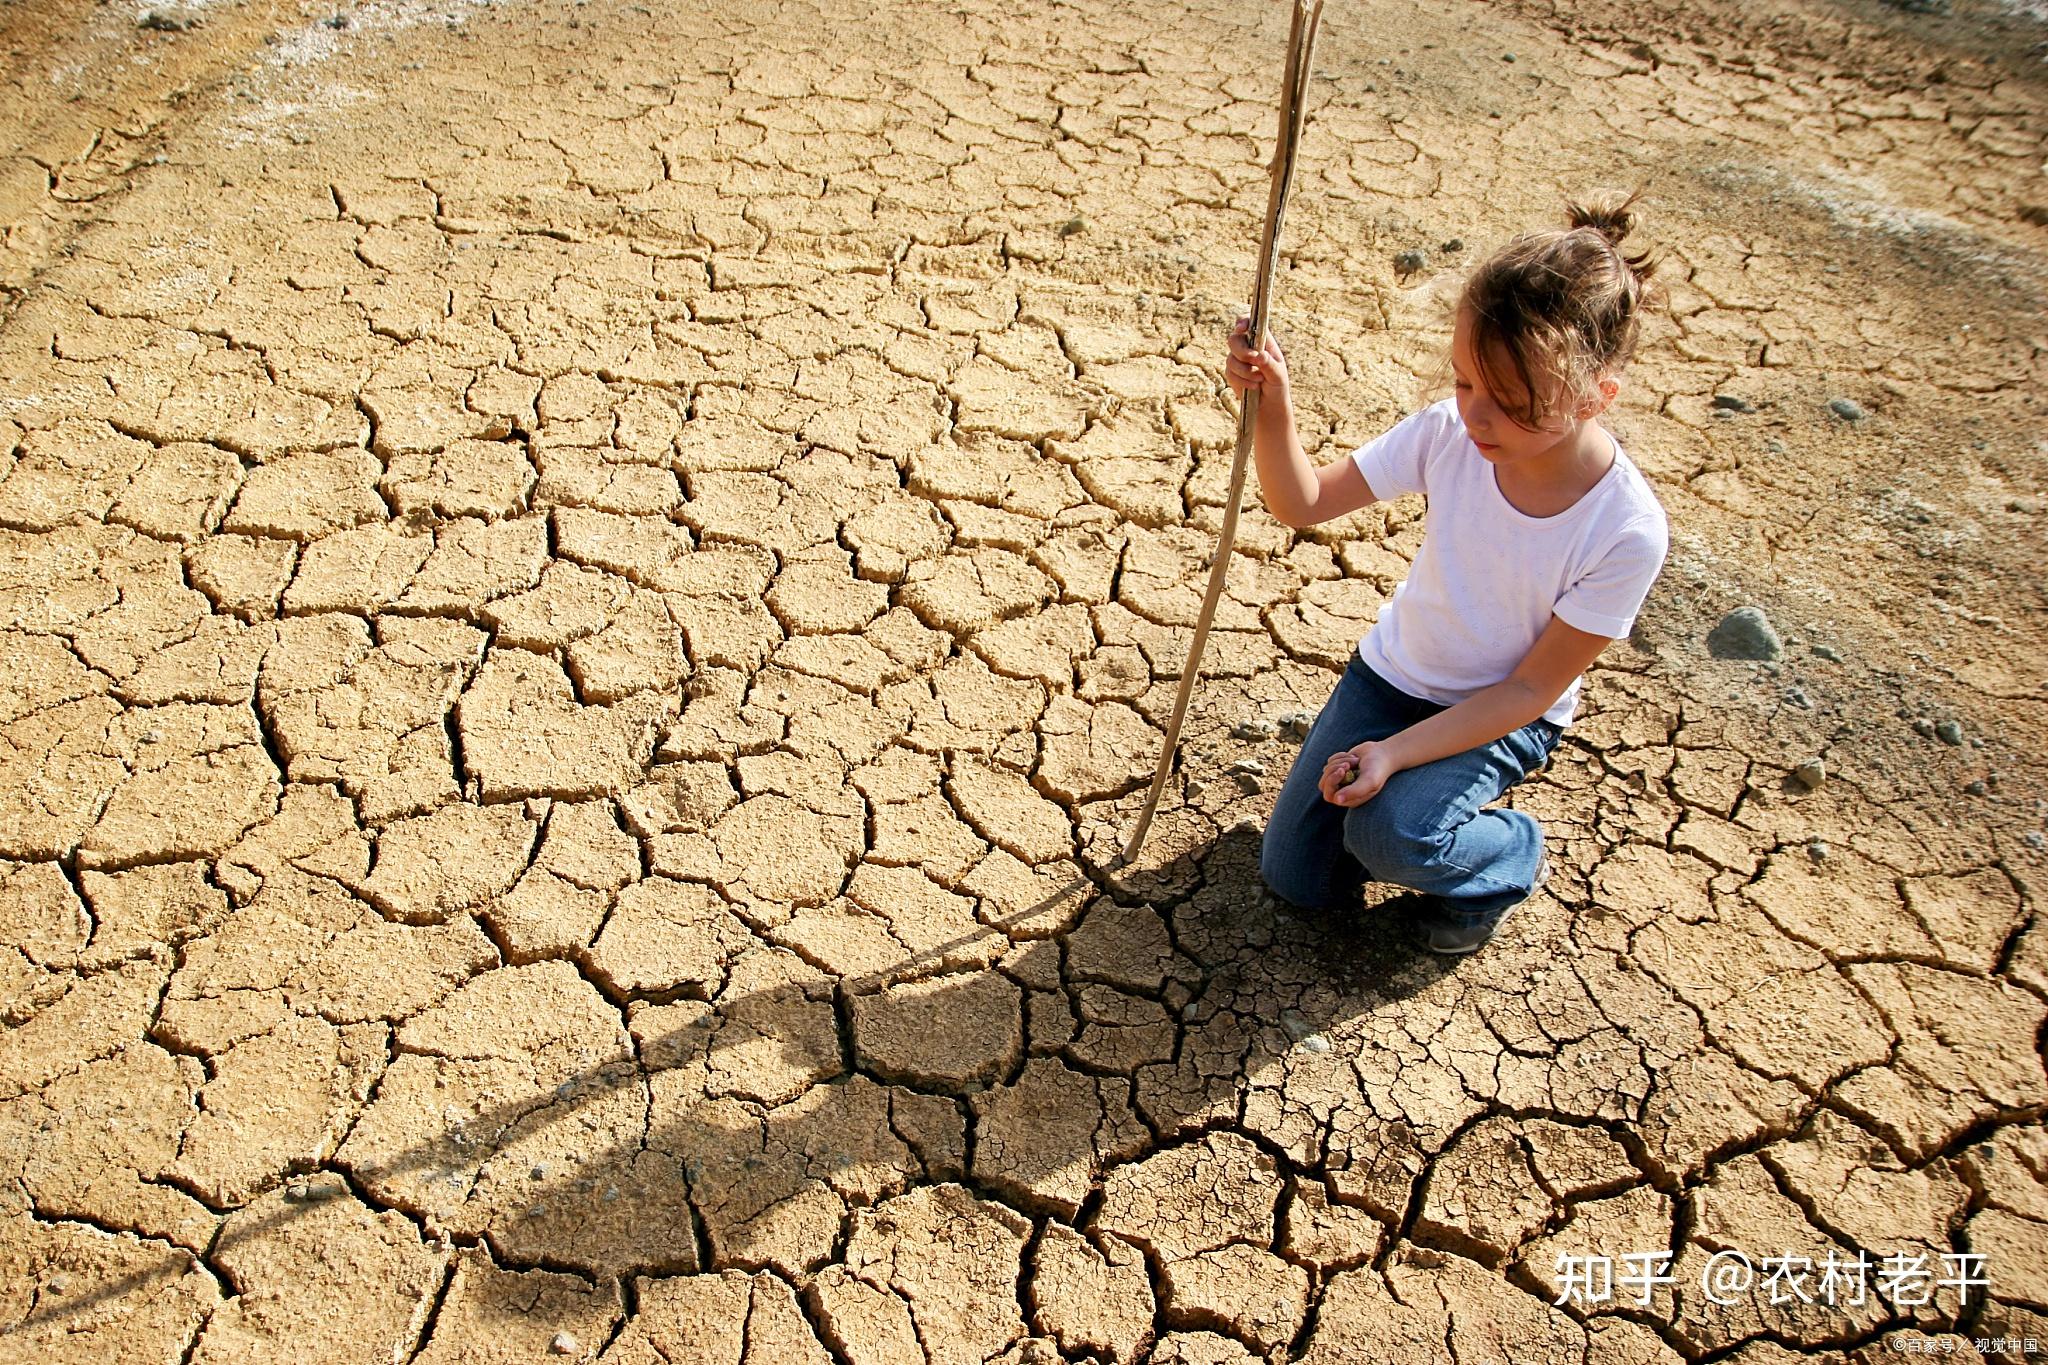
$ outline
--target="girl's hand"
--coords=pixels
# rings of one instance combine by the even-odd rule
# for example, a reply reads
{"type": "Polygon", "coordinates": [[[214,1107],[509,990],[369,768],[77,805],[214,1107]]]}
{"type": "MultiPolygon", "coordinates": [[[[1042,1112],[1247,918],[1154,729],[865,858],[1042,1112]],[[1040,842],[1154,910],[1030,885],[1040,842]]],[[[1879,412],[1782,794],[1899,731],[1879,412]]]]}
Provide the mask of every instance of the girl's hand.
{"type": "Polygon", "coordinates": [[[1229,335],[1229,356],[1226,363],[1226,378],[1232,390],[1241,397],[1248,391],[1257,390],[1266,396],[1284,399],[1289,391],[1289,379],[1286,362],[1277,341],[1269,328],[1264,349],[1255,352],[1248,345],[1249,316],[1240,316],[1229,335]]]}
{"type": "Polygon", "coordinates": [[[1325,800],[1345,808],[1360,806],[1379,793],[1386,781],[1400,769],[1393,761],[1385,745],[1379,742],[1368,741],[1331,755],[1319,780],[1319,788],[1325,800]]]}

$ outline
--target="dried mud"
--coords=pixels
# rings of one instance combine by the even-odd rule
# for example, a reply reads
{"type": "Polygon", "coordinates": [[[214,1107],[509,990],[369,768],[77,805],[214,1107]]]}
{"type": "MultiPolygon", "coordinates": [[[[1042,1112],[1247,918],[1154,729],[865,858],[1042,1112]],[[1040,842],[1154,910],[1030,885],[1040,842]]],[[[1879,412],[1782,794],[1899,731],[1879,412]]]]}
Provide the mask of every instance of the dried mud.
{"type": "Polygon", "coordinates": [[[0,12],[0,625],[10,677],[0,692],[0,1356],[16,1360],[814,1362],[1860,1361],[2048,1333],[2048,926],[2042,920],[2044,130],[2043,26],[2024,9],[1728,4],[1337,6],[1323,38],[1275,309],[1317,458],[1332,459],[1422,402],[1461,267],[1586,185],[1647,182],[1671,300],[1629,376],[1615,426],[1672,513],[1674,552],[1633,639],[1609,649],[1554,765],[1511,797],[1547,824],[1554,878],[1481,955],[1445,962],[1414,950],[1398,895],[1340,923],[1301,918],[1262,894],[1255,855],[1295,713],[1316,708],[1420,540],[1409,501],[1296,534],[1249,510],[1176,780],[1138,866],[1117,866],[1189,636],[1228,469],[1220,338],[1249,284],[1285,15],[1278,5],[412,3],[134,9],[59,2],[0,12]],[[1700,1268],[1724,1252],[1984,1256],[1990,1296],[1849,1304],[1703,1301],[1700,1268]],[[1559,1255],[1671,1250],[1675,1282],[1638,1304],[1557,1305],[1559,1255]],[[1772,665],[1711,658],[1707,631],[1751,602],[1787,637],[1772,665]]]}

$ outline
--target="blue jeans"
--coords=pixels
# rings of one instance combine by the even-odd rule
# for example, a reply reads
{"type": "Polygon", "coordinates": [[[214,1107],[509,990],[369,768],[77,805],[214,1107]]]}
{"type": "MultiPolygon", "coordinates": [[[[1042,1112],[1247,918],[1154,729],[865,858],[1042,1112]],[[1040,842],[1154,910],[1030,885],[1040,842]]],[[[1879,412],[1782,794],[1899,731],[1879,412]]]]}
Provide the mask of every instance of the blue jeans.
{"type": "Polygon", "coordinates": [[[1435,898],[1456,920],[1478,920],[1497,915],[1530,894],[1541,856],[1542,836],[1538,821],[1522,811],[1479,808],[1546,763],[1562,732],[1559,726],[1541,718],[1489,744],[1394,774],[1374,797],[1358,807],[1344,808],[1325,801],[1317,784],[1329,755],[1367,740],[1381,740],[1447,708],[1403,692],[1385,681],[1354,653],[1344,673],[1306,738],[1279,796],[1264,835],[1261,874],[1275,894],[1306,909],[1343,912],[1357,909],[1365,880],[1393,883],[1435,898]]]}

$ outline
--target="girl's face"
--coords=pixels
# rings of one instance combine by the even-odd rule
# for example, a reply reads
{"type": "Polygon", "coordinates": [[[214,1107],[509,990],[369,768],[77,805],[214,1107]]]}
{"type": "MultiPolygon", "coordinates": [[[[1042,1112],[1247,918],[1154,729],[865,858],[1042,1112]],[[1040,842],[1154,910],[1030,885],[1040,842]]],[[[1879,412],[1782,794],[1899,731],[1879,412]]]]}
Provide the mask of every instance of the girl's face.
{"type": "MultiPolygon", "coordinates": [[[[1456,402],[1462,422],[1475,445],[1490,463],[1500,466],[1575,448],[1584,430],[1605,406],[1604,401],[1573,414],[1554,412],[1535,430],[1521,425],[1508,415],[1508,409],[1522,410],[1523,393],[1490,391],[1473,349],[1468,312],[1460,310],[1455,323],[1452,352],[1456,402]]],[[[1513,366],[1504,354],[1497,357],[1493,368],[1497,381],[1512,383],[1513,366]]],[[[1601,387],[1603,399],[1612,381],[1603,379],[1601,387]]]]}

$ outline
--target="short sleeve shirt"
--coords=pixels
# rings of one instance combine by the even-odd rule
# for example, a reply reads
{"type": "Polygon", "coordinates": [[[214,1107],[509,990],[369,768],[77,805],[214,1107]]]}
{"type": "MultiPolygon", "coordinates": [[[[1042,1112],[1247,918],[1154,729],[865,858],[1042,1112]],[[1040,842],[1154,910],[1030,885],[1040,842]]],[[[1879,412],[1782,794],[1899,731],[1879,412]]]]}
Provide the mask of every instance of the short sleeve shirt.
{"type": "MultiPolygon", "coordinates": [[[[1668,551],[1668,521],[1648,482],[1616,442],[1613,465],[1572,507],[1548,517],[1532,517],[1514,507],[1500,491],[1492,466],[1471,441],[1448,398],[1402,421],[1352,456],[1378,499],[1423,492],[1427,499],[1424,539],[1408,574],[1360,644],[1361,658],[1388,682],[1412,695],[1448,706],[1507,678],[1554,616],[1581,630],[1616,639],[1627,636],[1668,551]]],[[[1582,682],[1576,679],[1543,716],[1562,728],[1571,724],[1582,682]]]]}

